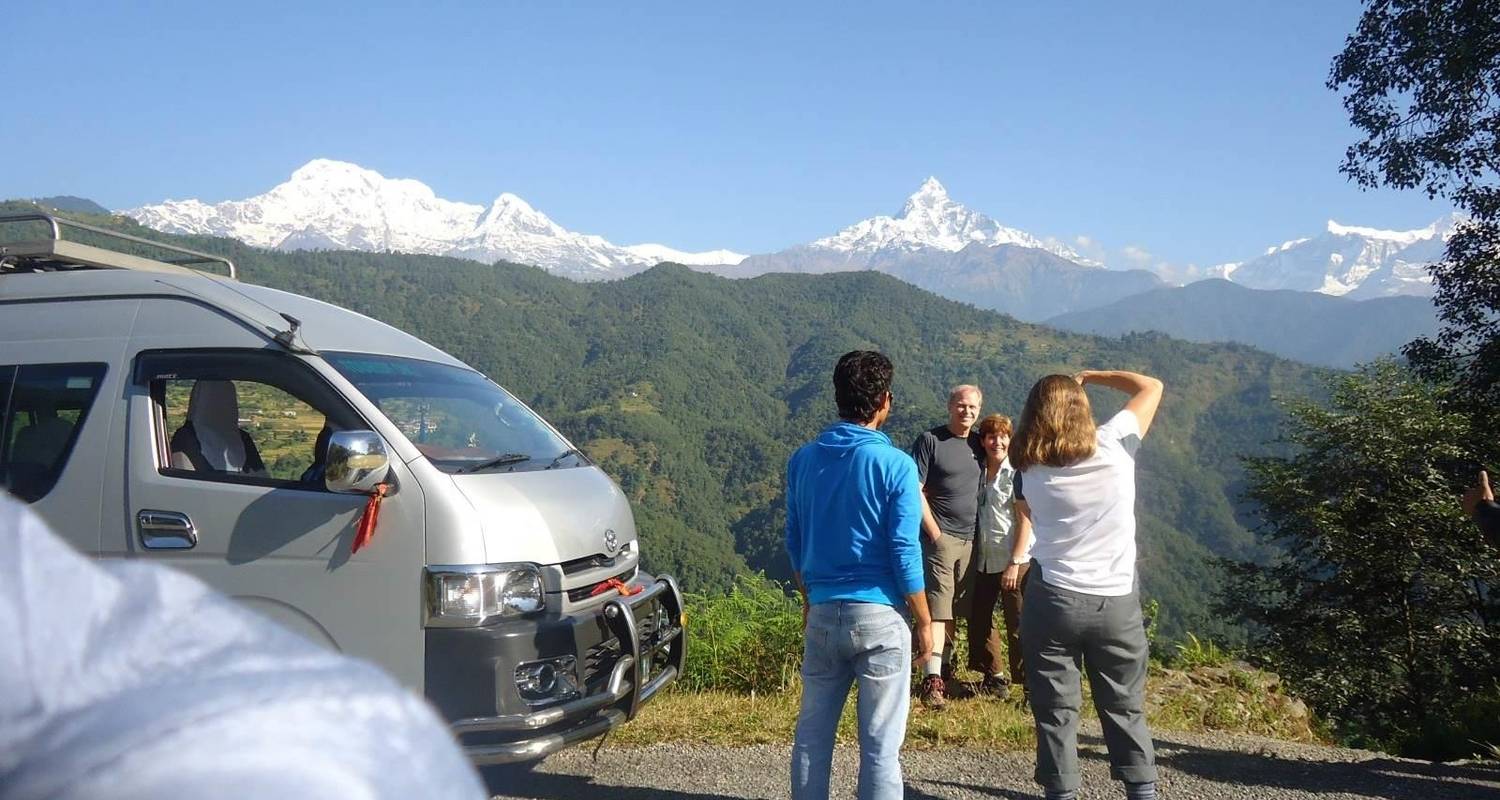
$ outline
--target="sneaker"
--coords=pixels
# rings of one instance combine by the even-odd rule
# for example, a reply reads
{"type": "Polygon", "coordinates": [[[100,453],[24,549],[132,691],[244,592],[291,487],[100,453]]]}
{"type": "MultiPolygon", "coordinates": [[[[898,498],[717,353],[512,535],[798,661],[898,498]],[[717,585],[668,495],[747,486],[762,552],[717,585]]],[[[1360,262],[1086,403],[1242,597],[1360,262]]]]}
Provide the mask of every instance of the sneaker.
{"type": "Polygon", "coordinates": [[[920,698],[926,708],[935,710],[944,708],[946,704],[945,689],[945,683],[942,677],[938,675],[928,675],[923,679],[920,692],[920,698]]]}
{"type": "Polygon", "coordinates": [[[1010,682],[1002,675],[985,675],[979,685],[979,689],[980,693],[998,697],[1003,699],[1008,696],[1010,688],[1010,682]]]}

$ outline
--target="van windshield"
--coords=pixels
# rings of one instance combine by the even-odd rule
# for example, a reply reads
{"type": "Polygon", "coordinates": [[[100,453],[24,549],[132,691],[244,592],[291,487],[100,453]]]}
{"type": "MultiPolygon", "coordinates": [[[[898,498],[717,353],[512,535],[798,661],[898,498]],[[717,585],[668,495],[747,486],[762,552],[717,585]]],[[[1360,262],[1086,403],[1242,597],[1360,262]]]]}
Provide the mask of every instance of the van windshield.
{"type": "Polygon", "coordinates": [[[448,473],[526,471],[578,466],[589,463],[536,414],[502,388],[473,370],[413,359],[363,354],[324,352],[323,357],[382,411],[435,466],[448,473]]]}

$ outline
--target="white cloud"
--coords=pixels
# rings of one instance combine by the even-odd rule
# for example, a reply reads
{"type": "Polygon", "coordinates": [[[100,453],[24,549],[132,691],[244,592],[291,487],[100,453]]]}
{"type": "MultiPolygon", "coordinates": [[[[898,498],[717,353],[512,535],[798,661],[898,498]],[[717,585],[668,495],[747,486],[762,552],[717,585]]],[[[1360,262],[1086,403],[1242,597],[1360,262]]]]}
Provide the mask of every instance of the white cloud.
{"type": "Polygon", "coordinates": [[[1109,248],[1093,237],[1083,234],[1075,235],[1070,244],[1080,255],[1118,270],[1137,269],[1150,271],[1169,284],[1181,285],[1213,277],[1224,277],[1224,266],[1201,267],[1195,263],[1179,264],[1160,259],[1140,245],[1130,244],[1114,249],[1109,248]]]}
{"type": "Polygon", "coordinates": [[[1200,270],[1195,264],[1181,265],[1175,265],[1165,262],[1159,262],[1150,269],[1159,277],[1170,284],[1179,285],[1195,281],[1201,278],[1200,270]]]}
{"type": "Polygon", "coordinates": [[[1140,267],[1145,267],[1149,265],[1153,258],[1149,252],[1139,246],[1133,245],[1126,245],[1120,252],[1126,260],[1140,267]]]}
{"type": "Polygon", "coordinates": [[[1088,262],[1099,265],[1107,265],[1110,259],[1107,251],[1095,238],[1085,235],[1076,235],[1068,245],[1071,249],[1088,262]]]}

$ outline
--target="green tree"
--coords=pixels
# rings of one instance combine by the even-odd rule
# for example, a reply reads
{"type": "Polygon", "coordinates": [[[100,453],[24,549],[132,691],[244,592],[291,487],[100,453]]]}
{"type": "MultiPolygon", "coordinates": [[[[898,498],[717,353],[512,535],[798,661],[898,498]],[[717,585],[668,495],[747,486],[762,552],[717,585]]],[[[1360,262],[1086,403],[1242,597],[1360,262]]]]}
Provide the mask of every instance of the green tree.
{"type": "Polygon", "coordinates": [[[1448,198],[1469,217],[1448,242],[1445,260],[1432,269],[1442,328],[1435,338],[1413,341],[1405,351],[1415,367],[1428,378],[1456,382],[1467,391],[1453,398],[1473,408],[1494,408],[1500,399],[1500,211],[1500,0],[1368,0],[1365,12],[1332,68],[1327,86],[1341,93],[1352,123],[1365,137],[1348,148],[1342,170],[1363,186],[1420,189],[1435,198],[1448,198]]]}
{"type": "Polygon", "coordinates": [[[1292,456],[1249,459],[1250,496],[1260,504],[1261,530],[1283,553],[1267,563],[1232,562],[1219,606],[1253,623],[1251,652],[1288,679],[1349,737],[1425,758],[1467,755],[1477,738],[1496,742],[1495,722],[1488,731],[1461,730],[1465,707],[1475,696],[1492,695],[1500,669],[1495,659],[1497,605],[1490,592],[1500,574],[1500,564],[1483,542],[1455,502],[1452,465],[1468,459],[1469,418],[1444,408],[1449,389],[1424,381],[1388,360],[1334,381],[1328,407],[1303,400],[1288,403],[1290,443],[1299,448],[1292,456]]]}

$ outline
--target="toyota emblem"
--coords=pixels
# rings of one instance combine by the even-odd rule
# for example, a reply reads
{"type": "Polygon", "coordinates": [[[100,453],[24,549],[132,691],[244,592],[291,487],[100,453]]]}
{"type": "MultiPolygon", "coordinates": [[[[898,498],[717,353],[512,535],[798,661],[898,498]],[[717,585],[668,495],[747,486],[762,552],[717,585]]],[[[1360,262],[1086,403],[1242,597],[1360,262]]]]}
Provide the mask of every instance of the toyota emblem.
{"type": "Polygon", "coordinates": [[[604,533],[604,544],[606,549],[610,554],[614,554],[617,550],[618,546],[617,535],[613,529],[607,529],[604,533]]]}

